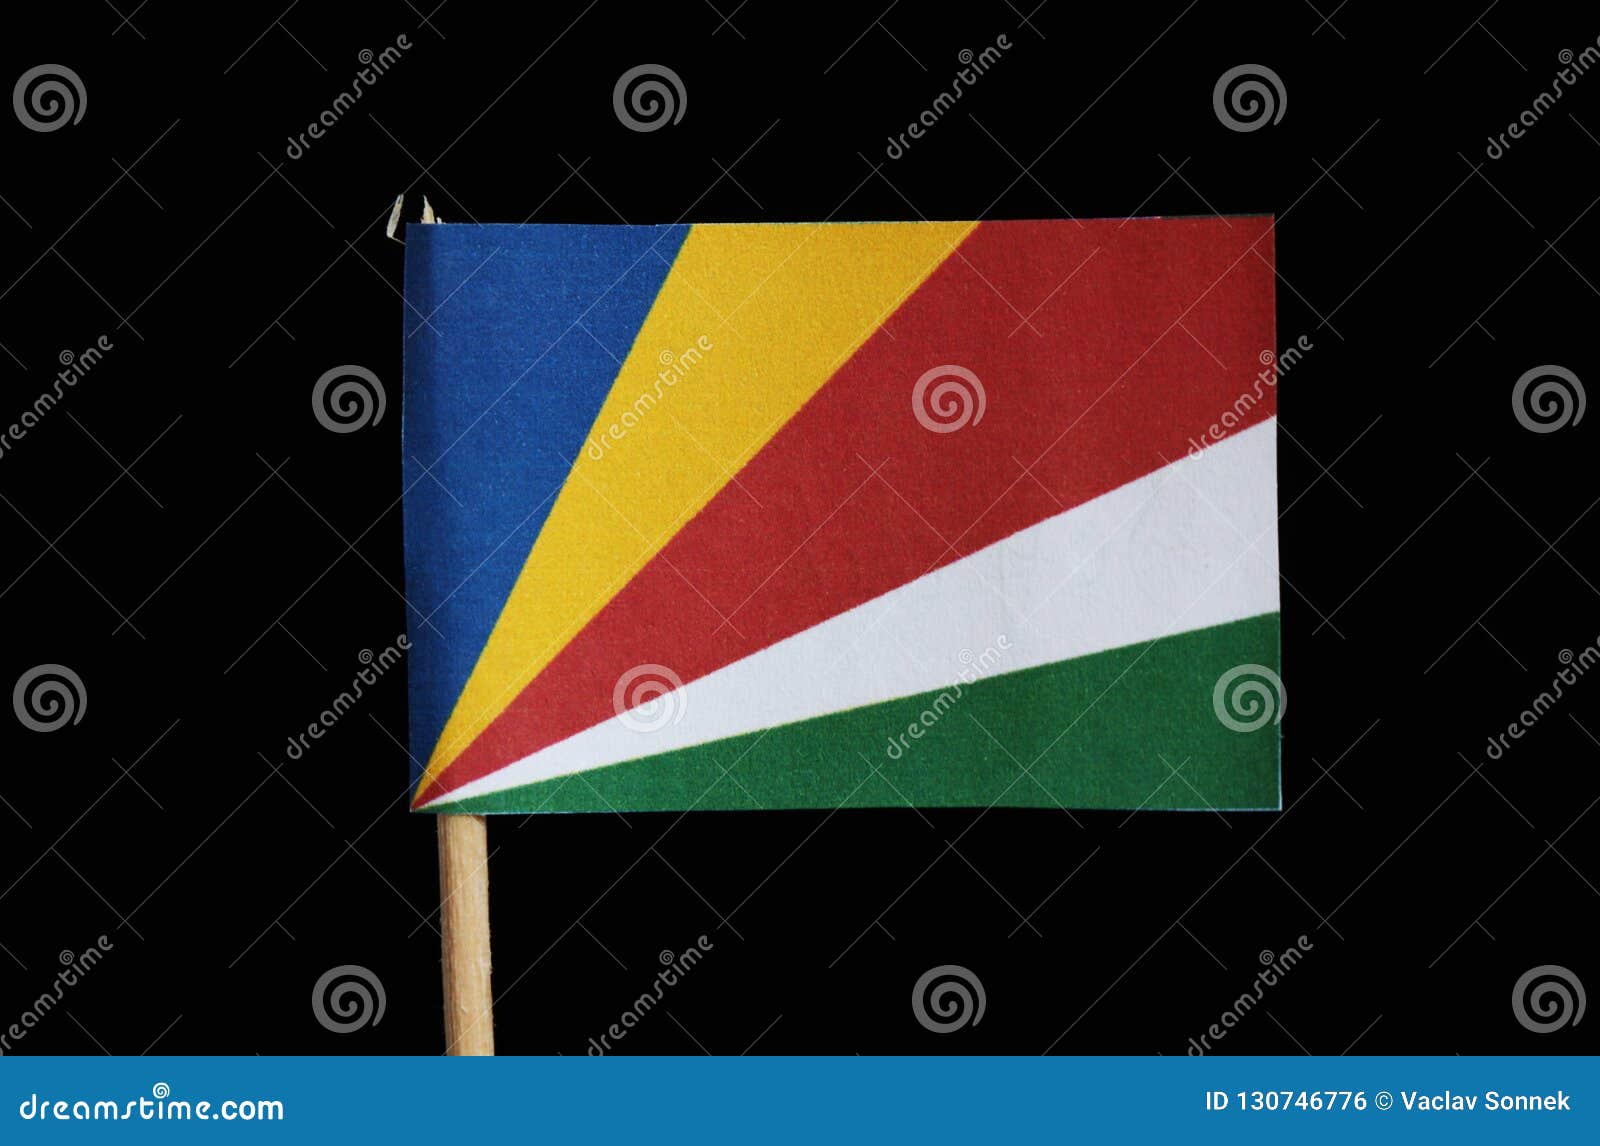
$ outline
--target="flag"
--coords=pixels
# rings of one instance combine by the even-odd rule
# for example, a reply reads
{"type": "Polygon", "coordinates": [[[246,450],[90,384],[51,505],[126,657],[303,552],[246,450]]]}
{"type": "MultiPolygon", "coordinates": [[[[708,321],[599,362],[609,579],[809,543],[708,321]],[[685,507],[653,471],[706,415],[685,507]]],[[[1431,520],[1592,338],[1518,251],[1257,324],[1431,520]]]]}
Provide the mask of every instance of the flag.
{"type": "Polygon", "coordinates": [[[410,713],[416,808],[460,812],[611,811],[877,806],[1249,809],[1279,807],[1279,608],[1276,523],[1273,231],[1268,217],[1168,219],[792,224],[410,226],[407,233],[403,434],[410,713]]]}

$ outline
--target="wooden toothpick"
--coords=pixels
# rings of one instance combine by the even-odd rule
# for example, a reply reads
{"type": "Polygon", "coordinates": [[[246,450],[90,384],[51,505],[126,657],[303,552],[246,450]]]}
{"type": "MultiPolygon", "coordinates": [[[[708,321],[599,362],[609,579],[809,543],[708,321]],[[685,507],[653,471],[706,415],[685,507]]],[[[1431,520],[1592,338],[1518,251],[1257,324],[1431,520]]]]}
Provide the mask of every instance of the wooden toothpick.
{"type": "Polygon", "coordinates": [[[482,816],[440,814],[438,818],[446,1053],[452,1055],[494,1055],[491,977],[490,923],[488,905],[488,861],[486,823],[482,816]]]}

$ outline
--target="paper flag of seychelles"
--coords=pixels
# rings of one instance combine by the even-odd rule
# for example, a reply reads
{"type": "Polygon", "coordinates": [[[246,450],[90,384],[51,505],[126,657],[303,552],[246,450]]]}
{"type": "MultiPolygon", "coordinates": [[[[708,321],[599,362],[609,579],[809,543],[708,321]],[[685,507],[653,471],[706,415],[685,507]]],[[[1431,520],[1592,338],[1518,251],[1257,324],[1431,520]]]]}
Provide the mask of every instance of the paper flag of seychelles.
{"type": "Polygon", "coordinates": [[[410,226],[406,238],[404,517],[410,626],[410,729],[418,809],[481,812],[814,808],[893,806],[1246,809],[1279,807],[1279,634],[1272,219],[1174,219],[792,224],[410,226]]]}

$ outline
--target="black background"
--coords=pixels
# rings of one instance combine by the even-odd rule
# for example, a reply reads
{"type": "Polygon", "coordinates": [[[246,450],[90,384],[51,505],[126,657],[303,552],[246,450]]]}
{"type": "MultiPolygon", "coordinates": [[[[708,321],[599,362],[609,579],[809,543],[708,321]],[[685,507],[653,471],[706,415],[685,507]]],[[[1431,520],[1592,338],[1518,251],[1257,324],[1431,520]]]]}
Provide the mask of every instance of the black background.
{"type": "Polygon", "coordinates": [[[449,222],[1006,218],[1276,212],[1280,348],[1304,333],[1314,346],[1280,386],[1285,812],[1277,815],[872,811],[510,818],[491,823],[498,1031],[502,1052],[581,1053],[653,980],[658,953],[707,937],[714,950],[620,1045],[622,1052],[1182,1052],[1253,982],[1260,952],[1310,942],[1307,957],[1216,1048],[1224,1053],[1564,1053],[1595,1048],[1596,1019],[1541,1036],[1516,1022],[1511,986],[1530,967],[1555,962],[1595,986],[1597,680],[1584,680],[1498,762],[1484,748],[1600,631],[1592,416],[1551,434],[1530,433],[1512,414],[1511,387],[1531,367],[1560,364],[1593,385],[1600,78],[1588,76],[1495,161],[1484,149],[1600,30],[1581,6],[1496,6],[1408,20],[1400,6],[1361,3],[913,6],[825,8],[727,0],[474,7],[466,3],[188,6],[120,1],[36,7],[0,44],[5,85],[40,62],[71,67],[88,92],[82,122],[41,134],[0,115],[0,422],[18,416],[51,381],[59,356],[107,335],[114,349],[0,462],[4,687],[41,662],[69,665],[87,693],[80,722],[46,735],[0,720],[0,1028],[52,986],[59,955],[107,938],[114,948],[11,1052],[435,1052],[442,1048],[433,821],[406,813],[405,693],[397,673],[299,762],[284,747],[405,624],[399,507],[400,248],[381,228],[397,193],[414,219],[424,193],[449,222]],[[311,415],[312,382],[341,362],[375,370],[392,400],[385,420],[359,433],[330,434],[311,415]],[[971,968],[988,994],[982,1023],[945,1036],[923,1030],[909,1006],[917,976],[946,962],[971,968]],[[624,130],[611,109],[616,77],[644,61],[671,67],[688,91],[683,121],[650,134],[624,130]],[[340,963],[369,967],[386,989],[382,1022],[339,1036],[316,1022],[312,984],[340,963]],[[1218,123],[1212,85],[1240,62],[1271,67],[1288,93],[1281,122],[1242,134],[1218,123]],[[951,83],[960,53],[1004,35],[1015,46],[905,158],[887,162],[884,145],[951,83]],[[294,161],[285,145],[351,84],[359,59],[405,34],[412,46],[352,112],[294,161]]]}

